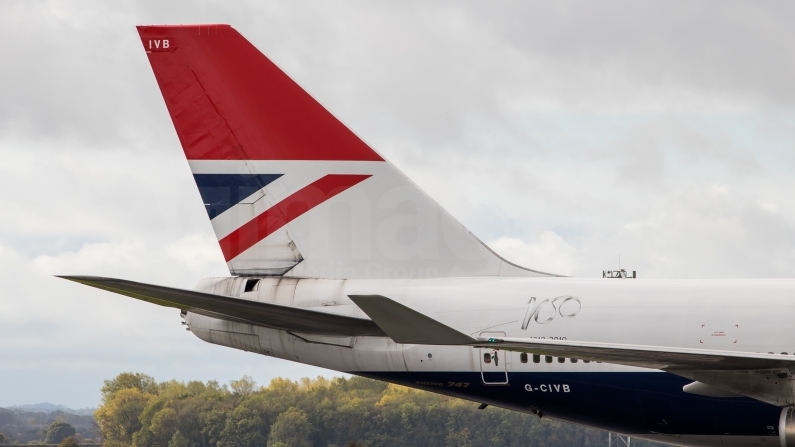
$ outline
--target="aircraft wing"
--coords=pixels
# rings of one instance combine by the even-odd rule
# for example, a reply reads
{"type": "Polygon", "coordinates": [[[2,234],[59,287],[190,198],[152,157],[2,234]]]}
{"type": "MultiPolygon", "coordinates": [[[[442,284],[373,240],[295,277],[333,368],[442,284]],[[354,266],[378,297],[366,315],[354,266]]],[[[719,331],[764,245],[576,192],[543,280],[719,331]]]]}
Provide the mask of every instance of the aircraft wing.
{"type": "Polygon", "coordinates": [[[737,371],[781,369],[795,367],[795,355],[789,355],[637,345],[579,341],[520,338],[494,338],[488,339],[474,338],[385,297],[377,295],[351,295],[351,299],[396,342],[435,345],[463,345],[578,359],[671,371],[737,371]]]}
{"type": "Polygon", "coordinates": [[[655,346],[591,342],[582,341],[517,338],[474,338],[388,298],[378,295],[351,295],[351,299],[391,338],[398,343],[437,345],[456,345],[495,349],[578,359],[663,370],[695,381],[682,388],[685,392],[714,397],[726,397],[747,396],[773,405],[784,406],[795,404],[795,388],[791,383],[795,366],[795,356],[786,355],[655,346]]]}
{"type": "Polygon", "coordinates": [[[385,336],[384,332],[371,320],[333,314],[295,307],[279,305],[230,297],[111,278],[87,276],[59,276],[62,278],[162,306],[176,308],[214,317],[307,334],[345,336],[385,336]]]}

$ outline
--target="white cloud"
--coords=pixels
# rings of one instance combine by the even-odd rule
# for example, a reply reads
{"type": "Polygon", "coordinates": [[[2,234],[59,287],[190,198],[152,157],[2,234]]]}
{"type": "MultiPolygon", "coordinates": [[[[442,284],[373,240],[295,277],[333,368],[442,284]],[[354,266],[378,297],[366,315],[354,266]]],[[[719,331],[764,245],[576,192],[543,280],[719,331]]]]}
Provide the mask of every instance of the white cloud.
{"type": "Polygon", "coordinates": [[[504,236],[488,243],[491,248],[508,260],[521,266],[536,269],[541,269],[546,272],[564,275],[572,275],[576,269],[576,250],[557,234],[551,231],[543,231],[533,244],[520,239],[504,236]]]}
{"type": "Polygon", "coordinates": [[[51,273],[76,273],[119,276],[189,288],[198,278],[221,274],[217,265],[208,265],[206,244],[190,236],[176,244],[159,249],[141,242],[88,244],[79,250],[55,255],[41,255],[32,259],[7,247],[0,246],[0,280],[4,285],[0,301],[0,381],[6,384],[0,396],[0,406],[43,401],[59,402],[76,408],[96,406],[102,381],[124,371],[141,371],[154,375],[159,381],[173,378],[229,381],[248,373],[263,384],[275,376],[331,375],[330,371],[228,349],[202,342],[181,326],[178,311],[111,294],[53,277],[51,273]],[[193,241],[197,242],[198,250],[187,246],[193,241]],[[197,260],[189,261],[188,256],[196,256],[197,260]]]}

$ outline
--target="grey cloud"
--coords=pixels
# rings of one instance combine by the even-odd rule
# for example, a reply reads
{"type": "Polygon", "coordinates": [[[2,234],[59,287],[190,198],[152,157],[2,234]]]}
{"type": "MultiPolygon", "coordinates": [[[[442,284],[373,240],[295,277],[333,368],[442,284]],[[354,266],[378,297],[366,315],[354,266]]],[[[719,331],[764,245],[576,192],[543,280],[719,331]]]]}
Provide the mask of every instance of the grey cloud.
{"type": "Polygon", "coordinates": [[[511,43],[525,52],[542,53],[552,61],[568,61],[574,69],[588,67],[626,70],[637,82],[659,86],[668,83],[730,97],[743,97],[747,100],[782,106],[791,106],[794,98],[790,83],[795,66],[790,56],[795,41],[792,28],[787,25],[794,9],[790,4],[775,5],[734,1],[726,2],[702,1],[673,4],[665,2],[640,3],[624,1],[607,4],[580,2],[522,3],[510,14],[503,14],[496,8],[483,8],[493,27],[511,43]]]}

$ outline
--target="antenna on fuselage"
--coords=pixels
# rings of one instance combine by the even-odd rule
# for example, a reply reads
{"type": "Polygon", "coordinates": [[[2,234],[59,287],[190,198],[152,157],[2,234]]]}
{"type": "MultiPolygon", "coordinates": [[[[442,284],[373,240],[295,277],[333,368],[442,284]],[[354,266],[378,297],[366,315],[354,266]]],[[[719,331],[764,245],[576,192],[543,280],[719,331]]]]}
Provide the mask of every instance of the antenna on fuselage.
{"type": "Polygon", "coordinates": [[[621,268],[621,258],[619,252],[618,258],[618,262],[619,270],[603,270],[603,278],[607,278],[630,279],[636,279],[636,271],[632,271],[631,277],[626,270],[621,268]]]}

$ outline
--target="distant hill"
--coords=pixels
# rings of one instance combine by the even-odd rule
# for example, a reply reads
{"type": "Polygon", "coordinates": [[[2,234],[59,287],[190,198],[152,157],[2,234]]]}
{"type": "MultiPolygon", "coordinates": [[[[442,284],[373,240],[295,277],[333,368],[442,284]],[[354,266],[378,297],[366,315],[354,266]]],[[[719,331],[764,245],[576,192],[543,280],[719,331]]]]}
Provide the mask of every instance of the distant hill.
{"type": "Polygon", "coordinates": [[[37,412],[50,413],[58,411],[83,416],[92,416],[95,409],[91,408],[74,409],[61,405],[49,403],[42,403],[23,405],[17,405],[4,407],[8,409],[29,412],[37,412]]]}

